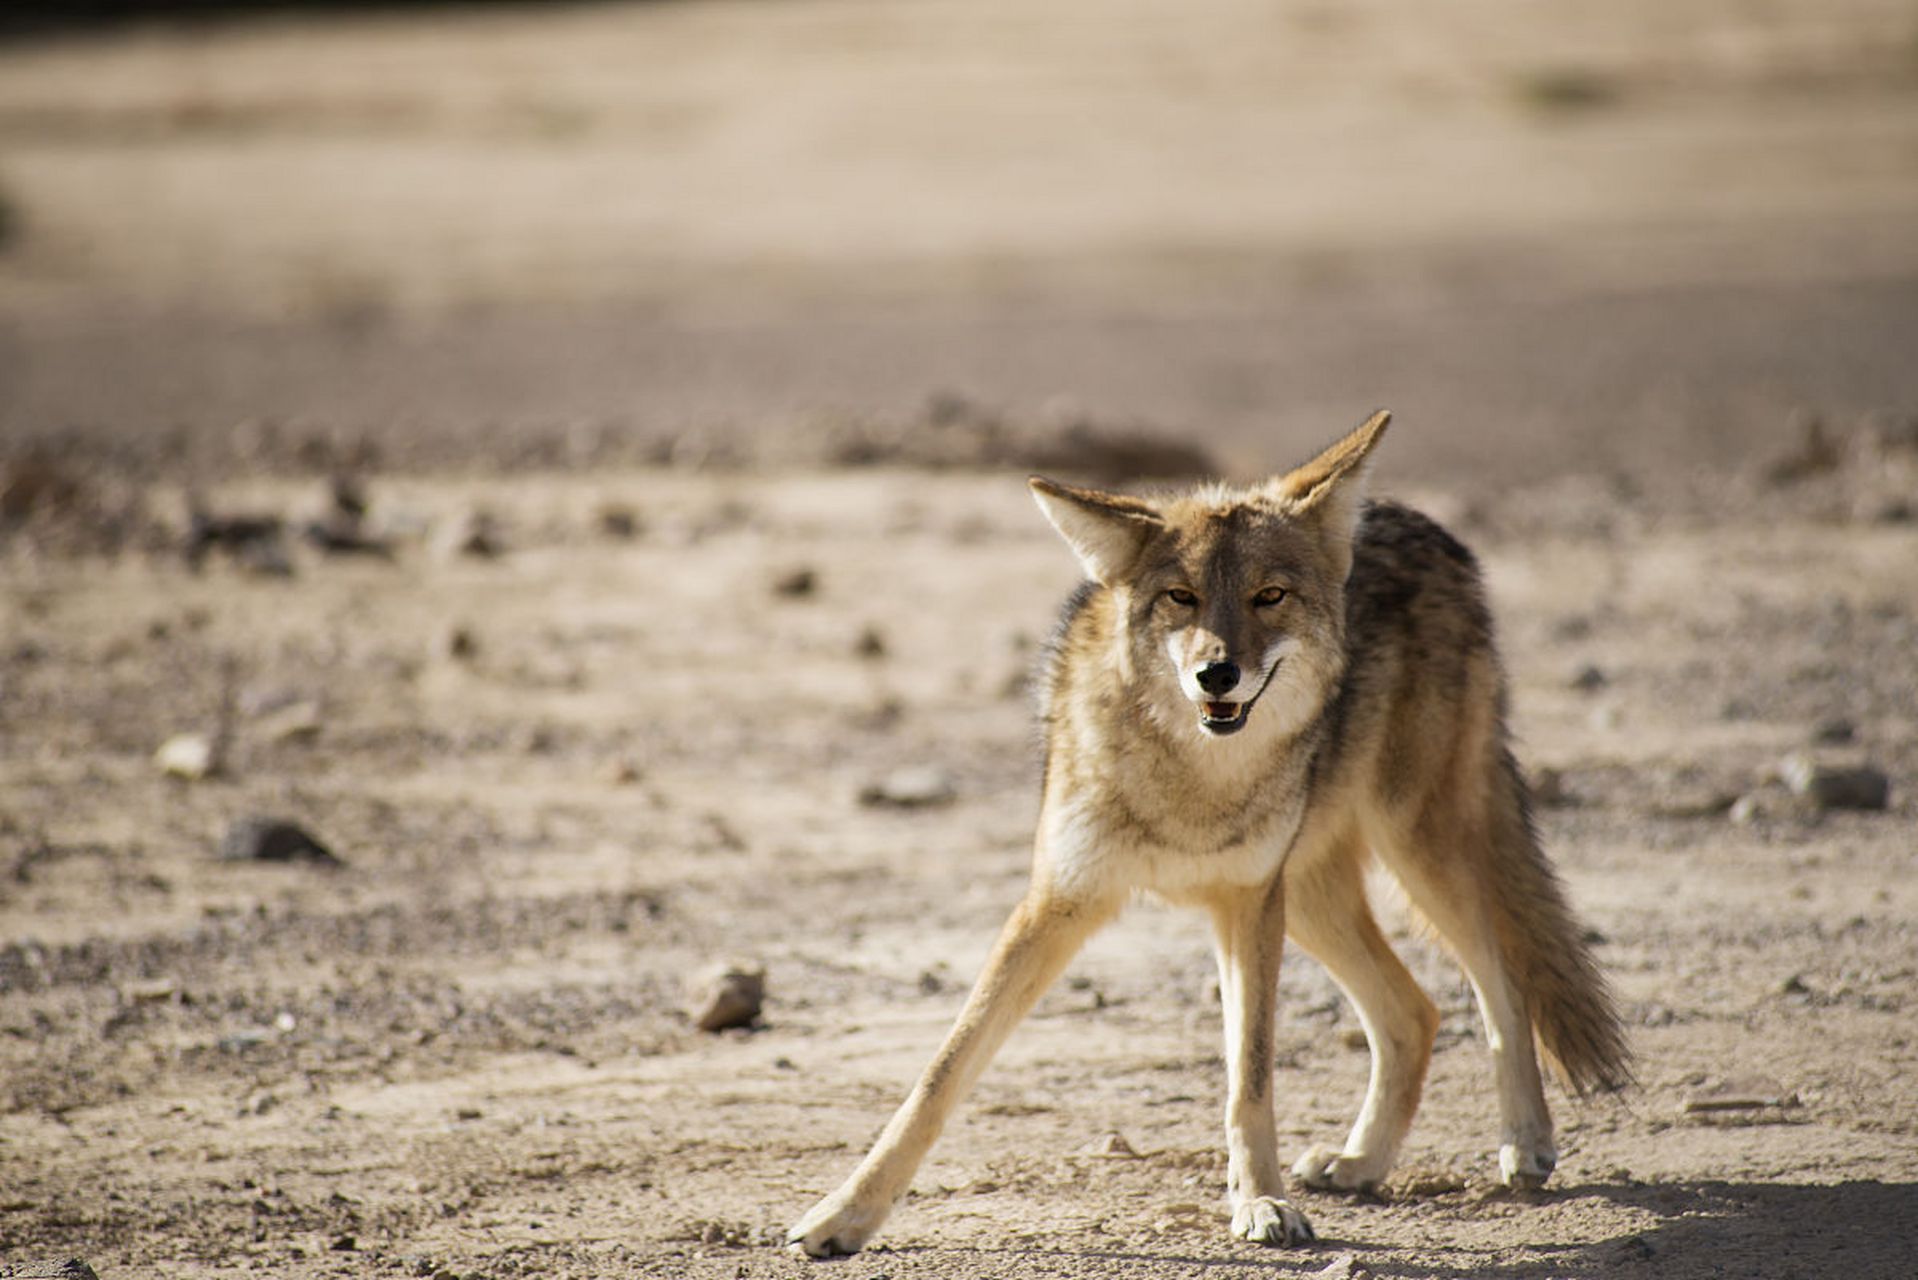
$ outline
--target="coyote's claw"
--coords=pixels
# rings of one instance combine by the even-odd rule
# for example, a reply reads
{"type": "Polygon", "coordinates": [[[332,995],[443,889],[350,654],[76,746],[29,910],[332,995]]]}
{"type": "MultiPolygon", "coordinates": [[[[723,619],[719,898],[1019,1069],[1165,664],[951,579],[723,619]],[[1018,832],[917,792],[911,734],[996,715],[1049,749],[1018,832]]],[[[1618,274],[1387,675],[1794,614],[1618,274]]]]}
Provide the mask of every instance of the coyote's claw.
{"type": "Polygon", "coordinates": [[[1268,1196],[1260,1196],[1240,1204],[1234,1211],[1232,1225],[1233,1235],[1255,1243],[1277,1246],[1303,1245],[1316,1241],[1316,1234],[1305,1216],[1287,1201],[1268,1196]]]}

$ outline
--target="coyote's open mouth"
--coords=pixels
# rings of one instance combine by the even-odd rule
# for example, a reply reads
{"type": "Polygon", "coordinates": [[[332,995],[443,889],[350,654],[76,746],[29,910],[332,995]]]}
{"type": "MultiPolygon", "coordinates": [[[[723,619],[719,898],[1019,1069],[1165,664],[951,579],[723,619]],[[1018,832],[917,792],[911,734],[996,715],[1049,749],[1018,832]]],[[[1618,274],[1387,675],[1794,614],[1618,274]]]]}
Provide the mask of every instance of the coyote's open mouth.
{"type": "Polygon", "coordinates": [[[1271,683],[1281,663],[1275,660],[1268,669],[1257,690],[1245,701],[1212,700],[1201,702],[1199,722],[1202,728],[1216,736],[1225,736],[1235,733],[1244,727],[1251,711],[1271,683]]]}
{"type": "Polygon", "coordinates": [[[1236,732],[1244,726],[1252,705],[1251,701],[1244,702],[1209,701],[1201,704],[1200,724],[1207,730],[1216,735],[1227,735],[1236,732]]]}

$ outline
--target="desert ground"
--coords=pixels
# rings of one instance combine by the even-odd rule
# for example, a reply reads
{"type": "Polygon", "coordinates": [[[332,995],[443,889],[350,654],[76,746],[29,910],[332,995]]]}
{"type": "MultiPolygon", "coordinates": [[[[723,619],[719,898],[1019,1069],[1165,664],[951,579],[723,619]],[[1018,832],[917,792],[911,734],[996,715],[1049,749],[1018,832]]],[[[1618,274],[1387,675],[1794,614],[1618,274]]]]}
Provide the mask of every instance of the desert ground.
{"type": "MultiPolygon", "coordinates": [[[[1897,1277],[1918,1252],[1918,191],[1918,10],[1894,3],[1628,4],[1577,16],[1496,0],[1430,10],[1393,5],[712,3],[275,10],[189,24],[113,20],[0,37],[0,1269],[71,1256],[113,1276],[912,1276],[1897,1277]],[[1396,411],[1375,488],[1434,513],[1479,553],[1501,628],[1515,731],[1548,845],[1623,1004],[1641,1079],[1620,1095],[1554,1099],[1562,1160],[1545,1192],[1499,1190],[1488,1056],[1466,982],[1379,879],[1380,916],[1444,1015],[1429,1087],[1399,1169],[1376,1196],[1297,1195],[1321,1243],[1273,1252],[1228,1237],[1218,1012],[1204,922],[1145,900],[1090,945],[990,1069],[870,1251],[826,1264],[789,1256],[784,1228],[850,1170],[943,1033],[1025,876],[1038,791],[1030,673],[1077,568],[1024,491],[1029,470],[1129,486],[1204,470],[1251,478],[1301,459],[1382,404],[1396,411]],[[702,980],[721,965],[764,968],[765,1003],[750,1025],[708,1033],[693,1023],[702,980]],[[294,823],[324,847],[264,858],[233,833],[259,817],[294,823]]],[[[1323,970],[1287,956],[1276,1080],[1283,1154],[1344,1134],[1367,1079],[1358,1021],[1323,970]]]]}

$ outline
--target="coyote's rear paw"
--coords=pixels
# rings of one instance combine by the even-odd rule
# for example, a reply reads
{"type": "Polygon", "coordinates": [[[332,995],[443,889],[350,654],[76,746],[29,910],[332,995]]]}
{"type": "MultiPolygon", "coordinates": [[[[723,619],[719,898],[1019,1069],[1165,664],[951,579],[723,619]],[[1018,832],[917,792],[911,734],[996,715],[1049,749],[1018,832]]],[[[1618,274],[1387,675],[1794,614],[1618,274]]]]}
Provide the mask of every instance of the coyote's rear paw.
{"type": "Polygon", "coordinates": [[[1501,1145],[1499,1156],[1501,1180],[1506,1186],[1516,1190],[1531,1191],[1541,1189],[1555,1169],[1557,1154],[1548,1143],[1528,1149],[1512,1143],[1501,1145]]]}
{"type": "Polygon", "coordinates": [[[872,1208],[854,1202],[842,1192],[837,1192],[820,1202],[789,1230],[787,1240],[789,1247],[816,1259],[850,1255],[859,1251],[883,1222],[889,1207],[872,1208]]]}
{"type": "Polygon", "coordinates": [[[1350,1156],[1324,1144],[1317,1144],[1307,1151],[1293,1164],[1292,1175],[1306,1187],[1323,1190],[1362,1191],[1374,1189],[1383,1179],[1386,1172],[1382,1162],[1371,1158],[1350,1156]]]}
{"type": "Polygon", "coordinates": [[[1232,1231],[1235,1236],[1257,1243],[1280,1246],[1300,1245],[1316,1241],[1316,1236],[1309,1222],[1302,1213],[1285,1200],[1262,1195],[1238,1205],[1233,1212],[1232,1231]]]}

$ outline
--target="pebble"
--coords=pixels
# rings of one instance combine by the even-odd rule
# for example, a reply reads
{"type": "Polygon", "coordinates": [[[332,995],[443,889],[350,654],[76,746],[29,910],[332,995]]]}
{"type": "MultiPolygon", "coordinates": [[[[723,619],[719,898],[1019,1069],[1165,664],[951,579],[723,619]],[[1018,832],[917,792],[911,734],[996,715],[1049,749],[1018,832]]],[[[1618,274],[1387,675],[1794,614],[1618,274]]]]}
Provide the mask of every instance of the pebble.
{"type": "Polygon", "coordinates": [[[14,1280],[99,1280],[97,1273],[83,1260],[73,1258],[59,1261],[35,1261],[8,1267],[0,1266],[0,1276],[10,1277],[14,1280]]]}
{"type": "Polygon", "coordinates": [[[773,579],[770,589],[778,596],[797,599],[814,596],[818,588],[817,574],[810,567],[799,567],[782,572],[773,579]]]}
{"type": "Polygon", "coordinates": [[[333,867],[344,866],[340,859],[299,825],[286,820],[259,816],[246,816],[237,819],[231,824],[220,846],[219,857],[224,861],[306,862],[333,867]]]}
{"type": "Polygon", "coordinates": [[[309,741],[318,736],[322,725],[320,708],[316,702],[302,701],[284,707],[260,719],[256,728],[261,737],[270,742],[309,741]]]}
{"type": "Polygon", "coordinates": [[[859,793],[859,803],[868,807],[886,807],[907,809],[935,807],[951,803],[957,796],[956,786],[950,775],[935,766],[910,766],[895,770],[876,782],[867,785],[859,793]]]}
{"type": "Polygon", "coordinates": [[[168,738],[156,751],[154,761],[161,772],[169,776],[190,780],[201,780],[219,772],[219,759],[213,740],[205,734],[187,733],[168,738]]]}
{"type": "Polygon", "coordinates": [[[764,1003],[766,972],[764,966],[750,961],[729,961],[713,967],[695,980],[687,1010],[688,1016],[701,1031],[711,1032],[752,1025],[760,1016],[764,1003]]]}
{"type": "Polygon", "coordinates": [[[1890,779],[1884,772],[1870,765],[1836,766],[1823,764],[1802,753],[1788,757],[1781,766],[1780,774],[1793,793],[1806,799],[1821,810],[1883,811],[1889,806],[1890,779]]]}
{"type": "Polygon", "coordinates": [[[446,526],[436,543],[436,549],[441,558],[450,559],[463,556],[486,559],[496,558],[503,553],[504,547],[496,519],[488,512],[476,509],[466,512],[446,526]]]}
{"type": "Polygon", "coordinates": [[[1569,680],[1570,687],[1580,691],[1593,692],[1605,687],[1609,682],[1605,673],[1595,664],[1586,664],[1578,669],[1569,680]]]}
{"type": "Polygon", "coordinates": [[[1835,717],[1821,721],[1813,728],[1812,741],[1824,745],[1848,745],[1856,739],[1856,727],[1851,721],[1842,717],[1835,717]]]}

